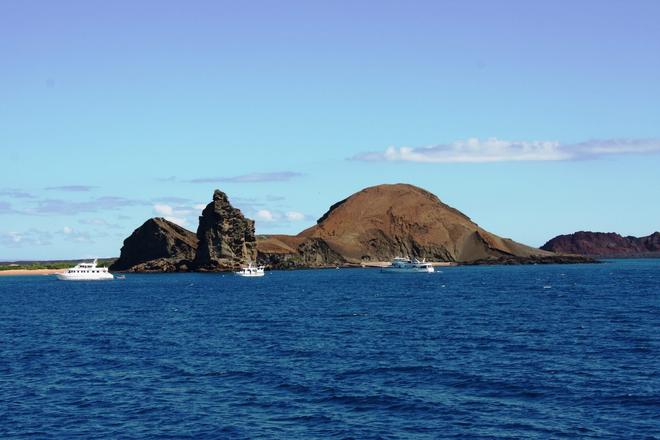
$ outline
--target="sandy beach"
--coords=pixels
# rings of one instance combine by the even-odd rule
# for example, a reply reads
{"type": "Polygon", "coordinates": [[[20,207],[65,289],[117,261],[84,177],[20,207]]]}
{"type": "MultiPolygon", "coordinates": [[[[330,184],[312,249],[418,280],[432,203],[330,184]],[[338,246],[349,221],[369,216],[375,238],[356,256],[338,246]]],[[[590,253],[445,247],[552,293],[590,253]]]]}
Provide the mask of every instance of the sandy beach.
{"type": "Polygon", "coordinates": [[[0,271],[0,276],[13,276],[34,275],[51,275],[63,272],[63,269],[31,269],[33,270],[25,269],[17,269],[13,270],[4,270],[0,271]]]}

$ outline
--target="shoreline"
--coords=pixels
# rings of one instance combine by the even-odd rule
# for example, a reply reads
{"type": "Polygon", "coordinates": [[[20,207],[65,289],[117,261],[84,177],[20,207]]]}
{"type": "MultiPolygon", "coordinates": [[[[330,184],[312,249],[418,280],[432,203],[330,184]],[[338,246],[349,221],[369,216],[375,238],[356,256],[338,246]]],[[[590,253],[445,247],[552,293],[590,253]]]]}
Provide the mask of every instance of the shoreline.
{"type": "MultiPolygon", "coordinates": [[[[362,267],[367,267],[382,268],[391,266],[391,261],[384,261],[380,262],[367,262],[359,264],[362,267]]],[[[455,266],[459,264],[455,262],[428,262],[434,267],[440,267],[455,266]]]]}
{"type": "MultiPolygon", "coordinates": [[[[429,262],[435,267],[469,266],[478,265],[509,265],[550,264],[570,264],[593,263],[604,262],[601,260],[595,260],[578,256],[564,256],[564,258],[556,258],[538,259],[534,258],[514,259],[487,259],[468,262],[429,262]]],[[[387,261],[372,261],[374,262],[352,263],[337,266],[333,265],[324,266],[294,267],[271,267],[267,270],[297,270],[320,269],[330,269],[341,268],[345,269],[354,268],[382,268],[390,266],[391,262],[387,261]]],[[[53,275],[64,272],[66,269],[10,269],[8,270],[0,270],[0,276],[20,276],[53,275]]],[[[232,273],[232,268],[227,270],[201,271],[175,271],[171,272],[155,271],[143,271],[131,272],[130,270],[118,271],[112,271],[119,274],[131,273],[148,274],[153,273],[157,274],[166,273],[232,273]]]]}
{"type": "Polygon", "coordinates": [[[63,272],[63,269],[11,269],[7,270],[0,270],[0,276],[15,276],[38,275],[52,275],[63,272]]]}

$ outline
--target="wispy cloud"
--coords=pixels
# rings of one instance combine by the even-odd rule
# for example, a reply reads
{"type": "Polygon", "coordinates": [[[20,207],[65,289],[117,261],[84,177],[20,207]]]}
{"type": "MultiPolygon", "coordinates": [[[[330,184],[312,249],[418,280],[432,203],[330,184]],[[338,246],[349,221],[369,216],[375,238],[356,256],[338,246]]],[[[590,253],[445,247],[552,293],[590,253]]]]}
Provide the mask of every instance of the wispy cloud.
{"type": "Polygon", "coordinates": [[[66,225],[61,231],[64,235],[65,239],[68,241],[72,241],[84,243],[93,243],[92,236],[88,232],[82,231],[77,230],[66,225]]]}
{"type": "Polygon", "coordinates": [[[305,219],[306,217],[304,214],[296,211],[290,211],[285,214],[287,219],[291,221],[301,221],[305,219]]]}
{"type": "Polygon", "coordinates": [[[255,220],[260,227],[269,229],[289,226],[291,223],[303,221],[309,218],[307,215],[282,203],[287,198],[277,195],[268,194],[257,197],[232,197],[231,202],[244,213],[245,216],[255,220]]]}
{"type": "Polygon", "coordinates": [[[591,140],[563,147],[576,154],[576,158],[593,158],[606,155],[646,154],[660,153],[660,139],[604,139],[602,140],[591,140]]]}
{"type": "Polygon", "coordinates": [[[58,214],[67,215],[83,213],[96,212],[106,210],[114,210],[132,206],[145,205],[144,201],[137,200],[113,196],[105,196],[86,201],[80,202],[57,199],[45,199],[37,201],[35,207],[25,212],[35,214],[58,214]]]}
{"type": "Polygon", "coordinates": [[[97,188],[96,186],[82,185],[66,185],[62,186],[55,186],[47,187],[44,189],[51,191],[74,192],[87,192],[97,188]]]}
{"type": "Polygon", "coordinates": [[[184,181],[190,183],[248,183],[271,182],[278,182],[287,181],[302,176],[302,173],[287,171],[281,172],[255,173],[233,176],[208,177],[191,179],[184,181]]]}
{"type": "Polygon", "coordinates": [[[4,189],[0,189],[0,196],[8,197],[17,199],[34,198],[35,196],[25,191],[19,189],[13,188],[2,188],[4,189]]]}
{"type": "Polygon", "coordinates": [[[283,212],[278,210],[266,209],[259,209],[254,213],[255,219],[267,222],[296,222],[304,220],[308,217],[304,214],[297,211],[291,211],[283,212]]]}
{"type": "Polygon", "coordinates": [[[104,219],[100,218],[93,218],[89,219],[84,219],[78,220],[79,224],[91,226],[96,226],[104,228],[117,229],[121,229],[121,226],[115,223],[111,223],[104,219]]]}
{"type": "Polygon", "coordinates": [[[153,202],[160,203],[167,203],[182,204],[191,203],[190,199],[181,197],[173,196],[162,196],[164,197],[159,197],[152,199],[153,202]]]}
{"type": "Polygon", "coordinates": [[[153,210],[156,215],[185,228],[188,225],[189,221],[188,217],[204,208],[204,205],[180,206],[174,206],[161,203],[153,204],[153,210]]]}
{"type": "Polygon", "coordinates": [[[270,222],[275,220],[275,216],[272,211],[265,209],[261,209],[256,212],[256,216],[258,220],[260,220],[270,222]]]}
{"type": "Polygon", "coordinates": [[[611,155],[649,154],[660,153],[660,139],[616,139],[594,140],[570,144],[563,144],[557,141],[510,141],[493,138],[485,139],[471,138],[466,140],[461,140],[450,143],[418,148],[408,147],[389,147],[385,151],[361,153],[351,158],[352,160],[367,161],[409,162],[432,163],[479,163],[525,161],[560,161],[590,159],[611,155]]]}
{"type": "Polygon", "coordinates": [[[12,231],[0,233],[0,245],[15,248],[25,247],[44,246],[50,245],[55,241],[60,240],[84,243],[94,243],[92,236],[96,237],[104,235],[102,232],[93,234],[73,228],[69,226],[65,226],[57,231],[51,231],[32,228],[21,232],[17,231],[12,231]]]}
{"type": "Polygon", "coordinates": [[[14,214],[17,212],[11,207],[13,206],[9,203],[0,201],[0,215],[3,214],[14,214]]]}
{"type": "Polygon", "coordinates": [[[16,248],[26,246],[41,246],[50,245],[52,240],[52,233],[35,229],[30,229],[23,232],[12,231],[4,233],[0,233],[0,243],[4,246],[16,248]]]}

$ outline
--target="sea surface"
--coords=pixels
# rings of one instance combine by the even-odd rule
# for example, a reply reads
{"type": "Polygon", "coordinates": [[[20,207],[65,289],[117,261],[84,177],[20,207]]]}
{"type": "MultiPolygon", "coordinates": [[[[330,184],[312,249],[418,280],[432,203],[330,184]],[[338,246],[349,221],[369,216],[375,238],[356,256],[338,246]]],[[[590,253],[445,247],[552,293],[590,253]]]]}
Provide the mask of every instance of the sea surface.
{"type": "Polygon", "coordinates": [[[375,269],[272,271],[262,278],[242,278],[226,274],[126,275],[126,279],[107,282],[61,282],[50,276],[0,277],[0,438],[166,438],[289,439],[584,438],[641,439],[660,438],[660,260],[623,260],[591,265],[449,267],[436,274],[384,274],[375,269]]]}

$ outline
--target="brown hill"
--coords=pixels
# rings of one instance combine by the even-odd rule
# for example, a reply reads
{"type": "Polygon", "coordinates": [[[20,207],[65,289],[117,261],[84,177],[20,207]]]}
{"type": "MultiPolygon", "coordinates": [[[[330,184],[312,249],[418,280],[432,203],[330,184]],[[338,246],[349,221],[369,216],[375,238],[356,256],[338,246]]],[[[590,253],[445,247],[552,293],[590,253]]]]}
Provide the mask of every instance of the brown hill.
{"type": "Polygon", "coordinates": [[[264,263],[279,266],[357,264],[368,261],[387,261],[396,256],[407,256],[439,261],[460,262],[495,261],[502,259],[508,262],[530,260],[538,263],[558,257],[551,252],[523,245],[512,240],[499,237],[481,228],[463,213],[443,203],[434,195],[420,188],[406,184],[392,184],[367,188],[335,204],[318,220],[317,224],[295,236],[276,235],[260,237],[258,241],[259,258],[264,263]]]}
{"type": "Polygon", "coordinates": [[[580,231],[572,234],[562,235],[555,237],[542,246],[541,248],[549,251],[582,255],[604,257],[660,257],[660,232],[656,232],[648,236],[643,237],[623,236],[616,233],[608,233],[584,231],[580,231]]]}

